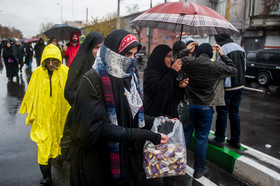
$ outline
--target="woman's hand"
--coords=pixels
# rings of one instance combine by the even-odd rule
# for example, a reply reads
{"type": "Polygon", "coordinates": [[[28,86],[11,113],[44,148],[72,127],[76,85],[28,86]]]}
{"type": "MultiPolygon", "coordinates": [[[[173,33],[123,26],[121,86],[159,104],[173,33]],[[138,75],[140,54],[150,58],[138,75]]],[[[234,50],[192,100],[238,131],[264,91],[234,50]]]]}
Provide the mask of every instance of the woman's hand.
{"type": "Polygon", "coordinates": [[[161,137],[161,139],[160,143],[163,144],[167,143],[169,139],[169,137],[167,135],[160,133],[161,137]]]}
{"type": "Polygon", "coordinates": [[[179,87],[182,88],[186,87],[189,82],[189,78],[187,78],[179,82],[179,87]]]}
{"type": "MultiPolygon", "coordinates": [[[[166,118],[167,120],[171,120],[174,124],[178,119],[179,118],[169,118],[165,116],[163,117],[166,118]]],[[[162,119],[162,123],[165,123],[165,121],[166,120],[162,119]]]]}
{"type": "Polygon", "coordinates": [[[182,63],[180,59],[178,59],[172,64],[171,68],[172,68],[178,72],[181,68],[182,67],[182,63]]]}

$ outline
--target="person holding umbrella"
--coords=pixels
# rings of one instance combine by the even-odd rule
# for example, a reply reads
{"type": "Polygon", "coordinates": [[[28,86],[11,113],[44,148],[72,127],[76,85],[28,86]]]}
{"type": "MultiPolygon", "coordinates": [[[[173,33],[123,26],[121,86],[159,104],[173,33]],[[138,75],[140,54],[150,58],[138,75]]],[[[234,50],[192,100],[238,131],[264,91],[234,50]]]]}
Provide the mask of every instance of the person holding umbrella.
{"type": "Polygon", "coordinates": [[[70,42],[63,46],[63,56],[67,59],[67,63],[66,61],[68,67],[70,67],[71,64],[78,51],[80,47],[80,41],[79,34],[75,32],[73,33],[72,33],[70,38],[70,42]]]}
{"type": "MultiPolygon", "coordinates": [[[[207,43],[203,43],[198,47],[196,57],[192,57],[188,56],[181,58],[182,64],[181,70],[185,72],[189,76],[190,81],[187,87],[187,93],[189,102],[190,114],[191,119],[192,123],[185,130],[186,146],[188,146],[194,129],[195,131],[195,155],[194,170],[193,178],[199,178],[208,174],[209,170],[205,165],[206,154],[207,150],[208,142],[208,137],[210,130],[212,121],[213,113],[213,108],[212,108],[215,95],[215,91],[217,82],[222,78],[226,77],[233,76],[238,72],[234,65],[231,59],[226,56],[219,45],[215,47],[218,51],[220,55],[223,62],[214,62],[210,60],[213,56],[213,50],[211,45],[207,43]]],[[[188,46],[187,51],[191,51],[195,48],[196,44],[194,43],[188,46]]]]}
{"type": "MultiPolygon", "coordinates": [[[[238,149],[241,147],[240,142],[240,119],[239,108],[245,83],[246,58],[246,54],[243,48],[234,42],[231,38],[229,34],[221,34],[219,35],[215,35],[215,39],[218,44],[221,45],[222,49],[227,56],[232,59],[235,65],[238,69],[238,74],[233,77],[229,77],[225,79],[224,89],[225,93],[225,97],[226,106],[220,106],[216,107],[217,113],[216,125],[215,138],[209,138],[209,143],[222,148],[226,144],[224,143],[225,137],[225,133],[227,125],[227,118],[229,114],[231,133],[231,138],[226,140],[230,145],[238,149]]],[[[220,58],[218,55],[218,59],[220,58]]]]}

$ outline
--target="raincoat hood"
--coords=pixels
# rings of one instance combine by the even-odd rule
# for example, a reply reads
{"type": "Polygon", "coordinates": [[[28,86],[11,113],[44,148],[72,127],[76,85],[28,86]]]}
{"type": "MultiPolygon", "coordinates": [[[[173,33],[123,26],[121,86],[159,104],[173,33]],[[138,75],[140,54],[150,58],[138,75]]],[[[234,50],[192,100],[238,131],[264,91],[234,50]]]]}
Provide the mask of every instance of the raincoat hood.
{"type": "Polygon", "coordinates": [[[73,35],[75,35],[79,38],[78,39],[77,45],[80,45],[80,38],[78,33],[75,32],[71,34],[69,42],[71,43],[69,44],[73,46],[72,39],[73,35]]]}
{"type": "Polygon", "coordinates": [[[58,60],[59,61],[58,68],[61,65],[62,61],[62,57],[61,52],[58,47],[52,44],[47,45],[44,49],[43,54],[42,52],[41,64],[45,69],[46,67],[46,65],[44,61],[49,58],[54,58],[58,60]]]}

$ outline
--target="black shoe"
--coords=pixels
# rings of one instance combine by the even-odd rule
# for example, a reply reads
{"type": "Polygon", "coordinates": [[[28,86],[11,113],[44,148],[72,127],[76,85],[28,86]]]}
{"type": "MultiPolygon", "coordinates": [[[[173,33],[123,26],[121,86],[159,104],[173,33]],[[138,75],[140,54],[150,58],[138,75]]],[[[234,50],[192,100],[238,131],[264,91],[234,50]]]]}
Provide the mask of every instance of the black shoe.
{"type": "Polygon", "coordinates": [[[220,147],[224,147],[225,144],[224,141],[219,142],[215,140],[217,139],[213,138],[208,138],[208,143],[213,145],[216,146],[220,147]]]}
{"type": "Polygon", "coordinates": [[[232,141],[228,139],[226,140],[229,145],[235,148],[240,149],[241,145],[240,143],[232,142],[230,142],[232,141]]]}
{"type": "Polygon", "coordinates": [[[197,179],[203,176],[207,176],[209,172],[209,168],[206,166],[205,165],[205,169],[202,171],[195,170],[193,176],[193,177],[197,179]]]}
{"type": "Polygon", "coordinates": [[[52,179],[49,177],[45,178],[42,178],[41,182],[40,183],[44,185],[51,184],[52,183],[52,179]]]}

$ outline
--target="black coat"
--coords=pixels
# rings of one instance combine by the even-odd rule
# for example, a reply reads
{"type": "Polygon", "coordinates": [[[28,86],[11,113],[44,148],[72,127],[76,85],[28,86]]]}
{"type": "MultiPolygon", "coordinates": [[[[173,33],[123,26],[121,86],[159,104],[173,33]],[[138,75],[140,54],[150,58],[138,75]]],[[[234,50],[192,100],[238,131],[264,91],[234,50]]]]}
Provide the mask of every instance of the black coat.
{"type": "Polygon", "coordinates": [[[187,91],[189,102],[193,104],[205,106],[209,106],[212,102],[214,98],[215,94],[215,86],[218,80],[222,78],[233,76],[237,74],[237,70],[234,65],[231,59],[224,55],[221,57],[223,61],[216,62],[212,61],[210,57],[206,54],[200,54],[200,56],[195,58],[189,56],[182,58],[182,70],[186,73],[190,80],[187,87],[187,91]]]}
{"type": "Polygon", "coordinates": [[[171,68],[167,68],[164,62],[165,56],[172,50],[166,45],[158,45],[153,51],[149,59],[146,67],[144,71],[144,110],[145,114],[152,116],[163,116],[178,117],[178,113],[177,108],[179,103],[183,98],[184,93],[184,89],[180,88],[177,80],[178,72],[171,68]]]}
{"type": "Polygon", "coordinates": [[[32,62],[33,56],[33,47],[28,45],[26,46],[26,50],[25,63],[28,64],[30,62],[32,62]]]}
{"type": "MultiPolygon", "coordinates": [[[[140,129],[127,126],[123,123],[119,123],[119,126],[111,125],[107,115],[104,100],[94,91],[89,82],[85,78],[81,78],[79,83],[75,100],[72,107],[71,122],[71,139],[74,145],[71,163],[71,185],[110,185],[140,185],[141,180],[144,180],[143,163],[142,155],[143,153],[142,145],[145,140],[150,140],[157,144],[159,143],[160,135],[147,130],[140,129]],[[108,140],[112,141],[116,141],[120,143],[120,154],[121,178],[116,181],[111,179],[108,140]]],[[[91,82],[97,82],[97,84],[101,84],[101,80],[94,78],[92,69],[84,75],[89,78],[91,82]]],[[[146,127],[151,127],[153,118],[145,117],[146,127]]],[[[118,114],[123,118],[127,118],[129,116],[122,111],[118,114]]],[[[137,117],[135,117],[135,122],[137,121],[137,117]]]]}
{"type": "Polygon", "coordinates": [[[4,63],[6,68],[6,75],[8,79],[9,77],[9,79],[13,77],[18,75],[18,67],[17,58],[15,57],[16,55],[16,53],[12,47],[4,47],[3,54],[4,63]],[[9,58],[10,58],[14,61],[12,62],[8,62],[9,58]]]}

